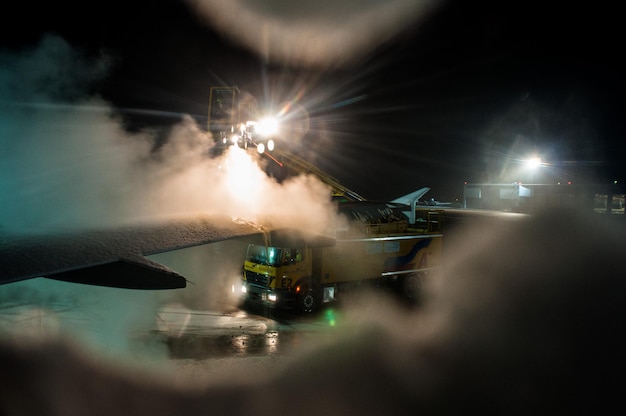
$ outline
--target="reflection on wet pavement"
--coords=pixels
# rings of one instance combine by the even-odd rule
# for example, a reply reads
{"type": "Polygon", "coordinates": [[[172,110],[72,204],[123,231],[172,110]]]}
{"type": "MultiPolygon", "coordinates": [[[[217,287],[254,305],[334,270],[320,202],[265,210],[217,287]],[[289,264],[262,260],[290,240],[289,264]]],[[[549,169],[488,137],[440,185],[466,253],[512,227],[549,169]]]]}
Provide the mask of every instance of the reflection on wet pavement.
{"type": "MultiPolygon", "coordinates": [[[[232,305],[224,310],[194,310],[179,304],[168,304],[152,309],[148,308],[131,311],[119,308],[120,300],[111,296],[91,301],[84,297],[73,300],[55,298],[44,303],[14,302],[4,302],[0,308],[0,337],[18,339],[33,339],[66,337],[96,347],[101,351],[118,357],[127,354],[133,359],[147,360],[150,356],[174,360],[201,360],[250,357],[281,357],[310,342],[313,337],[317,339],[335,324],[335,316],[327,313],[305,316],[251,309],[240,309],[232,305]]],[[[142,294],[133,293],[135,301],[142,294]]],[[[123,305],[138,304],[135,302],[127,302],[123,305]]]]}
{"type": "Polygon", "coordinates": [[[221,313],[213,311],[192,311],[179,306],[167,306],[159,311],[157,318],[157,328],[152,334],[167,346],[170,359],[185,359],[202,360],[223,357],[280,355],[288,353],[304,342],[306,337],[329,327],[327,323],[317,318],[290,317],[279,320],[252,314],[239,310],[228,313],[221,313]]]}
{"type": "Polygon", "coordinates": [[[201,360],[225,356],[264,355],[272,355],[282,353],[286,353],[290,345],[294,344],[294,338],[299,336],[293,332],[280,333],[276,331],[272,331],[262,334],[218,335],[213,336],[199,335],[184,335],[180,337],[167,337],[164,341],[168,347],[169,359],[190,359],[201,360]]]}

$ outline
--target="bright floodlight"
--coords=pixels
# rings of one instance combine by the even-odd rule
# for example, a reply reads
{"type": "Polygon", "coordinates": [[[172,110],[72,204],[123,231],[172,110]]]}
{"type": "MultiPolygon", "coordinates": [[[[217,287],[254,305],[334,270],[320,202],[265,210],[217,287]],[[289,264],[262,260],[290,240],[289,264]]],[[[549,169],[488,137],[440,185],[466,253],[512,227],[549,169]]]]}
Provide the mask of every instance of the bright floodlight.
{"type": "Polygon", "coordinates": [[[259,121],[256,126],[256,132],[263,136],[270,136],[276,134],[278,130],[278,123],[276,119],[272,118],[264,118],[259,121]]]}
{"type": "Polygon", "coordinates": [[[542,165],[542,161],[540,157],[532,157],[526,161],[527,166],[532,169],[534,169],[539,167],[542,165]]]}

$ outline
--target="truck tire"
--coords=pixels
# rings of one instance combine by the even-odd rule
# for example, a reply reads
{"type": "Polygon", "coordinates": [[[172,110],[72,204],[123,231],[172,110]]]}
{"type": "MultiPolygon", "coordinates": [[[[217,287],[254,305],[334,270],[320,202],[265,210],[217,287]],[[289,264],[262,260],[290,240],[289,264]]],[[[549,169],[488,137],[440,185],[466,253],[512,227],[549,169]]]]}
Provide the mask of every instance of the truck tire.
{"type": "Polygon", "coordinates": [[[421,279],[420,275],[416,274],[412,274],[403,278],[401,284],[401,293],[403,297],[412,302],[416,302],[419,300],[421,289],[421,279]]]}
{"type": "Polygon", "coordinates": [[[308,285],[303,285],[299,296],[298,297],[298,306],[300,313],[306,313],[308,314],[316,312],[320,308],[321,302],[321,293],[312,286],[308,285]]]}

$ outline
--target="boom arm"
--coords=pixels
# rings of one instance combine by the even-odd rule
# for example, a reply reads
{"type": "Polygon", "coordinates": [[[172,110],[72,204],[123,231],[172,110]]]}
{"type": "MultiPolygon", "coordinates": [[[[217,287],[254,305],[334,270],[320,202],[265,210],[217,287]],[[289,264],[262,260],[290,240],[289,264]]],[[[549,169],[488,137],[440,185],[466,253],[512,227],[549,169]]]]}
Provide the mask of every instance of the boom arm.
{"type": "Polygon", "coordinates": [[[342,185],[338,180],[322,171],[317,167],[298,156],[281,149],[275,149],[270,156],[277,163],[281,166],[300,174],[312,174],[319,178],[320,180],[331,187],[333,197],[342,197],[354,201],[364,201],[367,199],[354,191],[342,185]]]}

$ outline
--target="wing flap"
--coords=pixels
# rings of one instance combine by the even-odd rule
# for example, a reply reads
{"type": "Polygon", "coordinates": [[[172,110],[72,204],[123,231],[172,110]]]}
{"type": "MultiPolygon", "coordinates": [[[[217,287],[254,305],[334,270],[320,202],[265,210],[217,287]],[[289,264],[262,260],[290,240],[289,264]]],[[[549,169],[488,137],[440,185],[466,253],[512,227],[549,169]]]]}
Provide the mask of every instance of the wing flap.
{"type": "Polygon", "coordinates": [[[110,262],[51,274],[42,277],[74,283],[129,289],[152,290],[174,289],[186,287],[186,279],[174,271],[165,266],[142,257],[134,259],[125,258],[110,262]]]}

